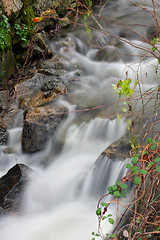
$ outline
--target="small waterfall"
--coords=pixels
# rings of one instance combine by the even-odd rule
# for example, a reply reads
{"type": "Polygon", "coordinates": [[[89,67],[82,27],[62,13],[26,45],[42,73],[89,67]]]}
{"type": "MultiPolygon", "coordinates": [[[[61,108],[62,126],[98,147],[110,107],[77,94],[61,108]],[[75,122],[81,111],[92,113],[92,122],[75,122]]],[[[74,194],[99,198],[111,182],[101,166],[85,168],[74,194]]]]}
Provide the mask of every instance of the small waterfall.
{"type": "MultiPolygon", "coordinates": [[[[126,132],[126,123],[124,119],[120,122],[116,119],[117,111],[121,111],[121,107],[114,103],[119,99],[114,94],[112,84],[117,84],[117,79],[124,79],[129,76],[134,81],[139,74],[139,80],[143,83],[144,88],[154,86],[157,82],[159,71],[154,71],[157,66],[157,61],[145,56],[145,61],[141,61],[141,57],[144,53],[136,48],[136,52],[129,43],[141,45],[141,43],[135,32],[123,32],[122,26],[106,22],[99,20],[109,33],[119,37],[125,35],[126,39],[129,35],[129,40],[122,42],[97,31],[93,32],[93,38],[90,39],[86,30],[76,29],[72,34],[68,34],[69,45],[65,48],[66,40],[63,36],[51,43],[51,47],[56,51],[58,57],[63,55],[63,60],[67,67],[64,75],[58,77],[58,80],[64,81],[66,85],[74,82],[75,87],[68,95],[61,98],[61,102],[67,106],[70,112],[68,117],[57,131],[49,143],[48,147],[43,151],[30,155],[24,154],[21,149],[22,114],[21,110],[15,122],[14,128],[9,130],[9,139],[8,146],[0,146],[0,175],[5,174],[9,168],[17,163],[24,163],[34,169],[35,174],[30,177],[30,181],[27,185],[23,203],[23,210],[21,215],[17,216],[0,216],[0,240],[87,240],[91,239],[91,232],[97,230],[97,217],[95,213],[98,200],[102,195],[106,194],[108,186],[112,185],[124,175],[126,170],[125,165],[131,159],[127,159],[123,162],[118,159],[112,160],[102,153],[108,146],[123,136],[126,132]],[[97,52],[101,49],[115,49],[120,54],[126,53],[126,57],[119,58],[113,62],[105,61],[95,61],[97,52]],[[98,110],[94,112],[92,108],[99,106],[107,112],[107,117],[101,118],[98,110]],[[62,150],[57,154],[55,149],[62,139],[62,150]],[[9,149],[12,150],[9,155],[9,149]],[[137,62],[140,58],[140,63],[137,62]],[[133,54],[137,55],[132,57],[133,54]]],[[[99,11],[101,16],[124,18],[128,24],[132,22],[133,18],[140,22],[149,25],[154,21],[146,17],[146,12],[141,17],[141,11],[135,11],[135,6],[131,6],[128,0],[118,0],[116,1],[110,1],[99,11]]],[[[110,233],[114,227],[107,223],[103,227],[105,233],[110,233]]],[[[112,205],[109,210],[116,219],[116,205],[112,205]]],[[[132,26],[136,32],[140,30],[139,23],[132,26]]],[[[89,20],[94,28],[96,24],[89,20]]],[[[150,1],[143,0],[144,5],[150,1]]],[[[143,1],[136,0],[136,4],[143,1]]],[[[143,47],[148,47],[146,43],[143,47]]]]}

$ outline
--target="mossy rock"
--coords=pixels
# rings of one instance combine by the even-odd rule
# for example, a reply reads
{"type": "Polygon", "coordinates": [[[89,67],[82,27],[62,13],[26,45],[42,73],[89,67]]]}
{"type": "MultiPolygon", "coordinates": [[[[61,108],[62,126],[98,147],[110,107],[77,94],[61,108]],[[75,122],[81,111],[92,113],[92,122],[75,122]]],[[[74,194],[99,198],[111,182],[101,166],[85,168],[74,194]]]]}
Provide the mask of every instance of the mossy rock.
{"type": "Polygon", "coordinates": [[[16,64],[14,55],[11,49],[8,49],[3,51],[2,55],[0,55],[0,85],[4,84],[6,80],[10,78],[14,73],[15,69],[15,64],[16,64]]]}

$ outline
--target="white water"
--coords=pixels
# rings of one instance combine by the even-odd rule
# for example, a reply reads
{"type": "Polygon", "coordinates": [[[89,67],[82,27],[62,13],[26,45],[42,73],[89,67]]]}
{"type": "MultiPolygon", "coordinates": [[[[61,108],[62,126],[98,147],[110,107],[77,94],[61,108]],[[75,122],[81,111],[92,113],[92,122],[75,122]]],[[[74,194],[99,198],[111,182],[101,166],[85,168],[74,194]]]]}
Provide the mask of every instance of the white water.
{"type": "MultiPolygon", "coordinates": [[[[124,118],[120,123],[116,119],[110,120],[97,117],[97,112],[73,112],[76,108],[96,106],[102,104],[112,104],[117,98],[113,95],[112,84],[117,83],[117,79],[129,77],[134,81],[139,75],[139,80],[144,83],[144,88],[150,87],[157,83],[158,73],[154,72],[158,61],[150,59],[144,62],[138,63],[137,55],[143,52],[136,49],[136,57],[126,64],[122,61],[113,62],[109,63],[105,62],[99,62],[91,60],[93,55],[98,49],[92,48],[87,51],[87,44],[79,37],[69,34],[81,50],[78,52],[75,47],[58,49],[58,54],[63,55],[67,64],[72,66],[72,71],[68,71],[66,75],[62,76],[62,80],[66,82],[72,78],[78,69],[81,75],[74,91],[68,96],[60,101],[67,104],[71,112],[68,118],[63,124],[54,137],[58,140],[64,138],[64,145],[62,151],[55,157],[54,150],[56,145],[55,141],[51,140],[46,149],[31,156],[23,154],[20,141],[22,128],[16,125],[16,121],[13,129],[9,130],[10,140],[8,146],[12,151],[11,155],[3,152],[6,147],[1,146],[0,157],[1,175],[3,175],[9,168],[17,163],[24,163],[32,167],[37,174],[33,175],[25,193],[23,205],[23,214],[19,216],[1,217],[0,222],[0,240],[87,240],[91,239],[91,232],[97,230],[97,218],[95,213],[97,202],[102,195],[106,193],[107,187],[113,184],[123,176],[125,172],[125,165],[128,160],[121,162],[118,158],[113,161],[101,154],[109,145],[123,136],[126,131],[126,124],[124,118]],[[44,167],[45,160],[48,165],[44,167]]],[[[104,232],[108,233],[112,230],[112,226],[106,223],[103,227],[104,232]]],[[[101,34],[102,43],[108,46],[109,39],[101,34]]],[[[123,43],[124,48],[133,53],[133,48],[126,43],[123,43]]],[[[109,210],[116,219],[115,205],[109,210]]],[[[112,109],[116,116],[119,106],[113,105],[112,109]]],[[[138,44],[142,43],[138,40],[134,40],[138,44]]],[[[128,10],[127,1],[123,1],[126,5],[128,10]]],[[[55,42],[52,47],[55,49],[55,42]]],[[[121,1],[117,1],[121,5],[121,1]]]]}

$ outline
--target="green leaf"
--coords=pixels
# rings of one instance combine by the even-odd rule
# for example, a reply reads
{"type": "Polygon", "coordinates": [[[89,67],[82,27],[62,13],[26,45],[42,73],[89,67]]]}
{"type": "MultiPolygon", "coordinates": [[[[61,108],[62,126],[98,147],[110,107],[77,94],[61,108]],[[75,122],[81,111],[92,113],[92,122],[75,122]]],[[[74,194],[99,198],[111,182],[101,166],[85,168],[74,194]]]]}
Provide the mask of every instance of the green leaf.
{"type": "Polygon", "coordinates": [[[105,240],[107,240],[109,236],[109,234],[106,234],[105,240]]]}
{"type": "Polygon", "coordinates": [[[133,165],[137,163],[139,158],[137,157],[139,156],[134,156],[131,161],[133,165]]]}
{"type": "Polygon", "coordinates": [[[140,176],[136,176],[134,179],[134,182],[137,186],[139,184],[141,180],[140,176]]]}
{"type": "Polygon", "coordinates": [[[147,140],[147,144],[150,144],[152,140],[150,136],[147,140]]]}
{"type": "Polygon", "coordinates": [[[160,172],[160,166],[156,166],[156,169],[159,174],[160,172]]]}
{"type": "Polygon", "coordinates": [[[134,171],[138,171],[138,167],[136,166],[134,166],[130,168],[132,169],[130,170],[134,171]]]}
{"type": "Polygon", "coordinates": [[[150,235],[146,235],[146,238],[151,238],[151,236],[150,235]]]}
{"type": "Polygon", "coordinates": [[[116,185],[112,185],[111,187],[113,191],[117,190],[118,189],[116,185]]]}
{"type": "Polygon", "coordinates": [[[112,215],[113,214],[108,214],[107,217],[111,217],[112,215]]]}
{"type": "Polygon", "coordinates": [[[114,219],[112,218],[108,218],[108,222],[113,225],[114,223],[114,219]]]}
{"type": "Polygon", "coordinates": [[[121,192],[121,196],[124,197],[126,197],[126,194],[123,192],[121,192]]]}
{"type": "Polygon", "coordinates": [[[120,187],[123,189],[127,189],[128,186],[124,183],[122,183],[120,187]]]}
{"type": "Polygon", "coordinates": [[[155,158],[154,161],[156,163],[160,162],[160,158],[155,158]]]}
{"type": "Polygon", "coordinates": [[[102,206],[107,207],[108,205],[108,203],[101,202],[101,204],[102,206]]]}
{"type": "Polygon", "coordinates": [[[101,235],[97,233],[95,236],[99,237],[101,235]]]}
{"type": "Polygon", "coordinates": [[[109,194],[113,195],[113,190],[111,186],[108,187],[109,194]]]}
{"type": "Polygon", "coordinates": [[[95,240],[95,238],[92,238],[92,240],[95,240]]]}
{"type": "Polygon", "coordinates": [[[114,193],[113,193],[116,198],[119,198],[120,196],[120,195],[119,191],[114,191],[114,193]]]}
{"type": "Polygon", "coordinates": [[[94,231],[93,233],[92,231],[92,235],[95,235],[94,231]]]}
{"type": "Polygon", "coordinates": [[[133,174],[135,174],[139,173],[139,170],[135,170],[134,172],[133,170],[133,174]]]}
{"type": "Polygon", "coordinates": [[[144,238],[140,237],[136,240],[144,240],[142,239],[144,238]]]}
{"type": "Polygon", "coordinates": [[[101,213],[101,208],[98,208],[96,211],[96,215],[99,216],[101,213]]]}
{"type": "Polygon", "coordinates": [[[123,107],[122,110],[123,112],[127,112],[127,108],[125,107],[123,107]]]}
{"type": "Polygon", "coordinates": [[[143,154],[144,155],[148,153],[147,151],[144,151],[143,154]]]}
{"type": "Polygon", "coordinates": [[[154,47],[152,47],[152,51],[155,52],[156,50],[156,48],[154,47]]]}
{"type": "Polygon", "coordinates": [[[104,220],[108,217],[105,216],[101,219],[104,220]]]}
{"type": "Polygon", "coordinates": [[[116,234],[111,234],[110,237],[112,238],[116,238],[116,234]]]}
{"type": "Polygon", "coordinates": [[[130,168],[131,166],[131,164],[127,163],[126,166],[126,168],[130,168]]]}
{"type": "Polygon", "coordinates": [[[140,172],[140,174],[147,174],[149,172],[144,169],[141,169],[140,172]]]}
{"type": "Polygon", "coordinates": [[[156,145],[151,145],[151,149],[153,152],[156,148],[156,145]]]}
{"type": "Polygon", "coordinates": [[[120,185],[121,183],[121,181],[117,181],[116,184],[116,185],[120,185]]]}

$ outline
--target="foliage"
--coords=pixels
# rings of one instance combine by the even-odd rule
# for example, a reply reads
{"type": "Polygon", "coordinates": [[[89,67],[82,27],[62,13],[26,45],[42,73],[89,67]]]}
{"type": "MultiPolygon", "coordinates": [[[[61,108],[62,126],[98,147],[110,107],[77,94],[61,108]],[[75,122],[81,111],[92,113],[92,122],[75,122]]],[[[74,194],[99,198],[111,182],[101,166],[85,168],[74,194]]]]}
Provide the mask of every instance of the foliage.
{"type": "Polygon", "coordinates": [[[10,48],[11,46],[11,38],[10,33],[11,29],[8,18],[4,15],[2,15],[2,21],[0,23],[0,49],[3,50],[7,48],[10,48]]]}
{"type": "Polygon", "coordinates": [[[27,44],[28,40],[27,38],[28,36],[28,28],[25,24],[21,23],[23,24],[18,23],[14,25],[15,31],[15,37],[19,40],[24,44],[27,44]]]}
{"type": "MultiPolygon", "coordinates": [[[[127,173],[122,177],[121,181],[117,181],[116,184],[108,187],[108,193],[101,198],[98,204],[96,214],[98,217],[99,225],[97,234],[92,233],[95,237],[100,236],[104,239],[112,238],[112,236],[117,237],[121,235],[123,228],[119,230],[118,235],[113,234],[104,236],[101,227],[101,222],[107,219],[110,224],[114,224],[114,219],[109,217],[113,216],[107,213],[109,205],[114,203],[121,204],[118,199],[121,197],[126,197],[127,195],[128,182],[134,183],[136,187],[135,188],[135,199],[131,203],[136,209],[131,211],[134,213],[131,221],[131,225],[125,228],[128,236],[132,237],[132,239],[139,235],[140,237],[135,239],[145,239],[141,237],[150,238],[152,233],[156,232],[158,234],[159,229],[157,227],[159,223],[156,220],[156,210],[152,215],[152,219],[149,218],[151,209],[153,208],[153,203],[155,209],[158,208],[157,211],[159,211],[160,197],[160,185],[159,181],[160,177],[160,136],[159,132],[153,140],[150,136],[147,140],[146,145],[140,152],[132,157],[131,162],[126,164],[127,173]],[[102,199],[110,195],[114,196],[110,202],[106,203],[102,202],[102,199]],[[154,175],[154,183],[153,180],[153,173],[154,175]],[[145,208],[149,209],[147,212],[145,208]],[[148,230],[149,234],[146,234],[148,230]],[[150,193],[151,190],[152,196],[150,193]]],[[[127,209],[131,210],[129,207],[126,207],[126,211],[127,209]]],[[[123,218],[125,214],[124,212],[123,218]]]]}

